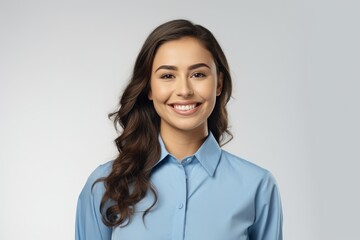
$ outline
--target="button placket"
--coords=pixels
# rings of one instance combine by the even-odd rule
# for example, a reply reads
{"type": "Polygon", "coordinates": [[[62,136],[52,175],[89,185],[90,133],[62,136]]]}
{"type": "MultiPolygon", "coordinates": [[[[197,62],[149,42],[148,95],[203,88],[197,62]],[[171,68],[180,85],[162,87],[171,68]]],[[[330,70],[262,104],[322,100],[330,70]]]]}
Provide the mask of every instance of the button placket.
{"type": "Polygon", "coordinates": [[[174,222],[173,226],[172,239],[177,240],[183,240],[184,236],[186,219],[187,189],[187,183],[185,170],[182,164],[180,162],[178,165],[178,174],[179,188],[177,189],[178,197],[178,201],[176,205],[176,208],[174,216],[174,222]]]}

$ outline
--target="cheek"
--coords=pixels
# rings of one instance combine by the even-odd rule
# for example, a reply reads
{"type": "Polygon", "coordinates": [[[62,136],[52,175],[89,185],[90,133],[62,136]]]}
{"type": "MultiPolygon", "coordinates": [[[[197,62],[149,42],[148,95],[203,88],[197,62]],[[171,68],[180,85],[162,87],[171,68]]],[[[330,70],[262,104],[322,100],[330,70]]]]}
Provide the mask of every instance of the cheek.
{"type": "Polygon", "coordinates": [[[198,91],[198,92],[204,99],[211,100],[215,100],[216,96],[216,86],[215,82],[210,82],[205,85],[199,86],[198,91]]]}
{"type": "Polygon", "coordinates": [[[152,85],[151,96],[153,101],[164,101],[169,97],[170,93],[169,89],[163,86],[154,84],[152,85]]]}

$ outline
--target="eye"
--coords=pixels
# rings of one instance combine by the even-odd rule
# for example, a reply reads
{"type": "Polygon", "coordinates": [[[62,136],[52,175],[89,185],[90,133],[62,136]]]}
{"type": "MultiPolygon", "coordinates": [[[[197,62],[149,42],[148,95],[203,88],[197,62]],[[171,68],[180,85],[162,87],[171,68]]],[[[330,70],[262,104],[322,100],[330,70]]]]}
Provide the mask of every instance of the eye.
{"type": "Polygon", "coordinates": [[[202,73],[198,72],[194,73],[191,77],[198,78],[202,78],[206,77],[206,75],[202,73]]]}
{"type": "Polygon", "coordinates": [[[170,79],[174,78],[174,75],[170,74],[164,74],[159,77],[162,79],[170,79]]]}

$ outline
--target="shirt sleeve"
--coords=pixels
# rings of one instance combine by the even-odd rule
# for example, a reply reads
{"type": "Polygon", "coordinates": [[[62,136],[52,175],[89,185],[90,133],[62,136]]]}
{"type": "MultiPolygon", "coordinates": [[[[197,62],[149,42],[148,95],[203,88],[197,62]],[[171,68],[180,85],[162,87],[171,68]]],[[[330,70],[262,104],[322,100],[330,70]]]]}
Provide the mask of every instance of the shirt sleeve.
{"type": "Polygon", "coordinates": [[[110,240],[111,238],[112,228],[106,226],[102,221],[102,217],[100,211],[100,206],[101,200],[105,189],[102,182],[98,182],[93,186],[94,182],[99,178],[104,176],[104,166],[100,166],[90,175],[86,183],[79,196],[77,205],[76,216],[75,239],[78,240],[110,240]]]}
{"type": "Polygon", "coordinates": [[[283,240],[282,233],[282,210],[280,197],[276,181],[268,171],[267,173],[261,182],[256,195],[255,204],[255,208],[256,214],[254,224],[250,227],[249,231],[249,235],[251,240],[283,240]]]}

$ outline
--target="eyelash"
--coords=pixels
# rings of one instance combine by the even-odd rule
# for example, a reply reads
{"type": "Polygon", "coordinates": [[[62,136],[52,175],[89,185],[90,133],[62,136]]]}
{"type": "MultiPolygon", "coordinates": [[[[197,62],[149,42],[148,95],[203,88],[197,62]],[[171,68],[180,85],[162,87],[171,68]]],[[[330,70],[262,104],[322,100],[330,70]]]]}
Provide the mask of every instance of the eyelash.
{"type": "MultiPolygon", "coordinates": [[[[202,73],[198,72],[195,73],[190,76],[193,77],[198,78],[202,78],[206,77],[206,75],[202,73]]],[[[171,79],[175,77],[174,75],[170,74],[164,74],[159,77],[162,79],[171,79]]]]}
{"type": "Polygon", "coordinates": [[[169,79],[174,78],[174,75],[170,74],[163,74],[163,76],[162,74],[160,78],[163,79],[169,79]]]}
{"type": "Polygon", "coordinates": [[[202,78],[206,77],[206,75],[200,72],[198,72],[194,73],[191,77],[195,76],[193,77],[197,78],[202,78]]]}

